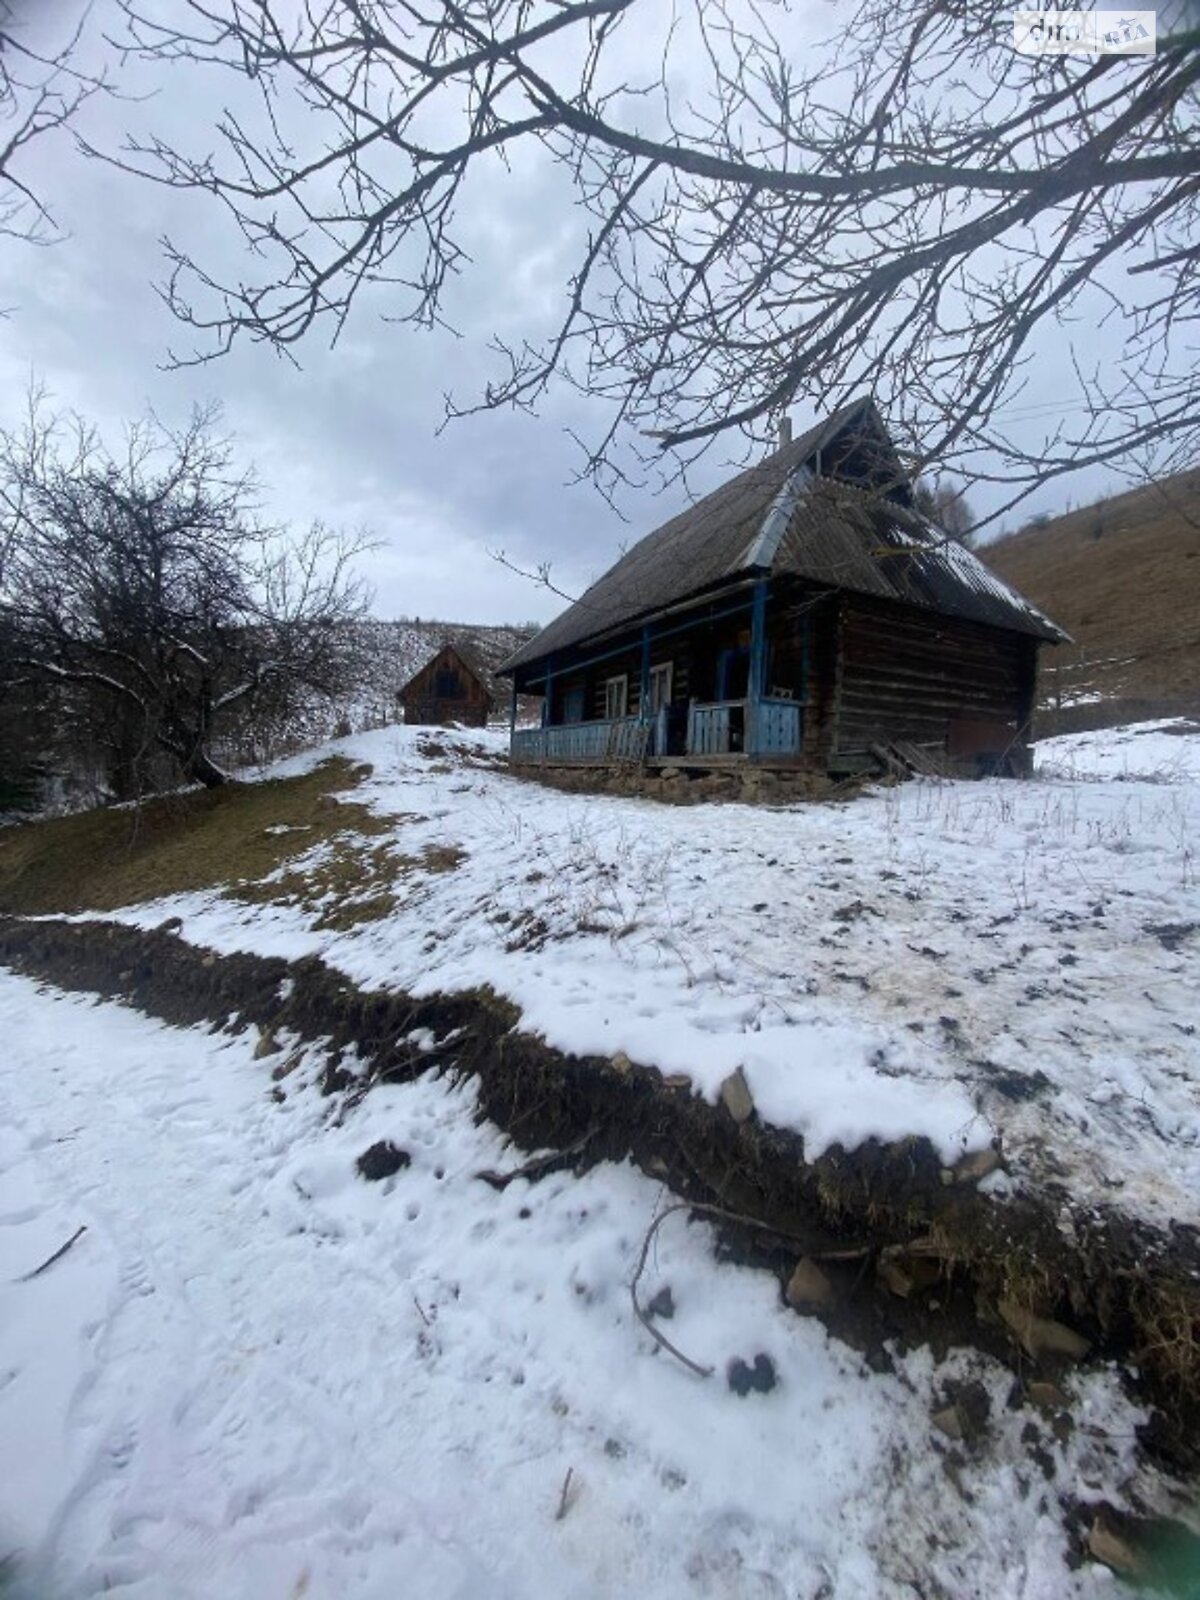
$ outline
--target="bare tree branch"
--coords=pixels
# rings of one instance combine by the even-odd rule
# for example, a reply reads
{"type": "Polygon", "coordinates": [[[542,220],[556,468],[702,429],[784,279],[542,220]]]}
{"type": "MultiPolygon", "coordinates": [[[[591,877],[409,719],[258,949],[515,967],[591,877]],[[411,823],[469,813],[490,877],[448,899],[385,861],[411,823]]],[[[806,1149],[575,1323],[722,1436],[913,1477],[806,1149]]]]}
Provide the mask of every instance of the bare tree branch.
{"type": "Polygon", "coordinates": [[[0,235],[38,244],[51,243],[58,232],[49,204],[25,174],[23,158],[30,143],[64,129],[75,120],[84,104],[96,94],[114,92],[106,71],[88,72],[79,65],[81,43],[88,18],[86,9],[68,36],[47,50],[36,49],[18,32],[13,0],[0,0],[0,235]]]}
{"type": "Polygon", "coordinates": [[[244,80],[238,109],[223,116],[217,153],[194,154],[155,140],[127,150],[125,164],[168,184],[206,191],[226,207],[263,269],[258,281],[222,283],[200,262],[176,250],[166,298],[199,340],[191,359],[208,360],[245,336],[289,352],[322,324],[336,336],[366,289],[380,294],[390,320],[426,328],[446,320],[453,282],[470,268],[464,230],[476,185],[502,183],[517,155],[563,173],[588,221],[554,332],[496,345],[501,370],[480,396],[451,401],[450,410],[535,406],[556,378],[585,391],[603,416],[584,469],[611,492],[627,447],[677,473],[719,436],[764,442],[793,401],[828,409],[868,387],[922,470],[929,463],[1010,485],[1013,505],[1037,483],[1090,464],[1181,466],[1200,448],[1200,367],[1194,352],[1200,309],[1200,36],[1162,9],[1157,56],[1077,60],[1020,55],[991,0],[854,0],[832,41],[817,46],[787,8],[770,0],[702,0],[671,14],[647,0],[394,0],[191,0],[170,20],[145,0],[122,0],[129,47],[152,59],[229,72],[244,80]],[[1056,411],[1031,417],[1026,396],[1047,358],[1071,381],[1056,411]]]}

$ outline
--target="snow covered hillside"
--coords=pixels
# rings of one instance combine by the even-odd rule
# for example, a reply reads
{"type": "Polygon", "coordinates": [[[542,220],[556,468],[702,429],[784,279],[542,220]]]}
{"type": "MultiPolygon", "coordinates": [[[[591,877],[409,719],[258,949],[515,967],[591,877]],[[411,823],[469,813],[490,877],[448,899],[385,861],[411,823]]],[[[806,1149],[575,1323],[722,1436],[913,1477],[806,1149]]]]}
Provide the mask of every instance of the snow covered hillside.
{"type": "MultiPolygon", "coordinates": [[[[454,869],[398,877],[389,913],[330,931],[322,902],[249,904],[220,890],[172,897],[116,914],[146,928],[178,915],[183,938],[208,947],[294,957],[317,953],[360,983],[422,993],[487,984],[522,1007],[523,1024],[567,1052],[615,1054],[686,1077],[709,1099],[741,1067],[762,1118],[803,1134],[811,1158],[836,1143],[927,1135],[947,1164],[1000,1138],[1011,1180],[1065,1185],[1077,1203],[1112,1201],[1153,1223],[1200,1222],[1200,899],[1196,845],[1200,816],[1200,734],[1154,729],[1068,736],[1043,749],[1040,782],[914,782],[841,805],[668,807],[652,801],[559,794],[496,767],[507,737],[386,729],[328,747],[373,764],[355,798],[397,822],[384,836],[399,862],[436,850],[454,869]]],[[[282,871],[318,875],[337,845],[325,844],[282,871]]],[[[276,769],[298,771],[327,750],[276,769]]]]}
{"type": "MultiPolygon", "coordinates": [[[[149,1600],[541,1600],[542,1596],[803,1600],[1052,1600],[1115,1594],[1111,1571],[1133,1557],[1098,1506],[1188,1519],[1187,1500],[1140,1441],[1150,1416],[1113,1359],[1057,1364],[994,1319],[970,1342],[918,1307],[917,1336],[855,1343],[785,1305],[778,1271],[731,1254],[710,1223],[680,1207],[646,1235],[676,1195],[628,1161],[493,1181],[525,1160],[481,1114],[478,1079],[435,1068],[361,1092],[331,1088],[321,1040],[179,1027],[0,971],[0,1442],[22,1469],[0,1480],[0,1559],[12,1550],[17,1595],[53,1600],[120,1591],[149,1600]],[[713,1375],[703,1379],[658,1344],[630,1298],[640,1259],[652,1325],[713,1375]]],[[[1035,1196],[1067,1240],[1091,1213],[1114,1213],[1185,1248],[1200,1217],[1200,911],[1195,842],[1200,813],[1200,730],[1178,721],[1047,741],[1031,782],[915,782],[839,804],[673,806],[610,795],[565,795],[510,775],[501,734],[391,728],[347,738],[275,769],[295,775],[336,753],[371,766],[318,845],[298,814],[253,826],[296,850],[264,878],[221,882],[102,914],[185,949],[321,960],[362,987],[421,997],[485,987],[521,1007],[520,1026],[565,1052],[610,1059],[609,1078],[657,1067],[665,1094],[717,1103],[732,1078],[747,1089],[762,1124],[802,1135],[805,1160],[926,1137],[954,1194],[964,1159],[984,1154],[982,1193],[1002,1211],[1035,1196]]],[[[72,936],[116,937],[85,910],[71,920],[72,936]]],[[[416,1029],[410,1050],[435,1061],[440,1042],[416,1029]]]]}

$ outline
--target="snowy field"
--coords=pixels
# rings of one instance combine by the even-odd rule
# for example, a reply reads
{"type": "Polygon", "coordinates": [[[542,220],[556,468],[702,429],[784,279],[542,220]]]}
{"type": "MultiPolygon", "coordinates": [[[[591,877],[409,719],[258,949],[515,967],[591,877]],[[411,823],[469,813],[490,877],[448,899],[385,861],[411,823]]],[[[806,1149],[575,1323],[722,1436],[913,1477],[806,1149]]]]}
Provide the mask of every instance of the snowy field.
{"type": "MultiPolygon", "coordinates": [[[[670,807],[654,801],[560,794],[470,758],[501,753],[505,736],[386,729],[327,747],[370,762],[375,770],[355,795],[397,823],[386,839],[410,862],[427,849],[462,851],[454,871],[403,874],[392,914],[336,933],[315,928],[320,914],[294,906],[249,905],[217,892],[174,897],[124,914],[145,927],[177,914],[190,942],[292,957],[316,952],[361,983],[422,993],[487,983],[523,1008],[523,1024],[567,1051],[614,1054],[689,1077],[708,1098],[741,1066],[763,1118],[803,1133],[812,1157],[836,1143],[927,1134],[947,1160],[1000,1139],[1012,1183],[1061,1184],[1076,1204],[1112,1202],[1155,1224],[1200,1220],[1200,865],[1200,731],[1156,724],[1047,741],[1037,781],[915,782],[836,805],[670,807]]],[[[299,860],[317,868],[335,844],[299,860]]]]}
{"type": "MultiPolygon", "coordinates": [[[[21,1600],[70,1600],[113,1592],[145,1600],[590,1600],[632,1592],[651,1600],[1055,1599],[1117,1592],[1106,1568],[1071,1562],[1063,1510],[1072,1498],[1167,1508],[1163,1487],[1134,1462],[1136,1412],[1106,1368],[1074,1372],[1070,1431],[1028,1406],[1010,1408],[1011,1371],[979,1354],[899,1353],[883,1374],[782,1303],[774,1275],[717,1261],[710,1228],[672,1215],[655,1238],[643,1297],[671,1289],[670,1338],[716,1373],[703,1381],[661,1353],[634,1317],[627,1290],[648,1225],[671,1196],[626,1165],[492,1189],[473,1174],[519,1161],[490,1126],[474,1126],[472,1090],[432,1078],[377,1089],[345,1116],[314,1087],[315,1060],[284,1078],[280,1104],[252,1041],[166,1028],[119,1006],[59,995],[0,973],[0,1557],[15,1552],[21,1600]],[[981,1384],[990,1415],[977,1442],[947,1440],[932,1422],[954,1382],[981,1384]],[[386,1138],[411,1159],[383,1183],[359,1177],[356,1157],[386,1138]],[[776,1386],[739,1397],[725,1381],[730,1361],[770,1360],[776,1386]]],[[[840,805],[670,807],[648,801],[564,795],[513,779],[496,765],[501,736],[387,730],[330,746],[374,766],[354,795],[391,822],[362,845],[404,857],[387,917],[324,932],[312,907],[251,905],[213,890],[123,912],[147,927],[179,914],[183,938],[227,950],[320,955],[361,982],[425,992],[486,982],[524,1007],[524,1022],[564,1049],[615,1052],[688,1076],[708,1096],[740,1065],[763,1116],[803,1132],[811,1148],[924,1132],[951,1158],[1001,1137],[1006,1168],[990,1186],[1057,1185],[1079,1205],[1105,1200],[1157,1224],[1200,1215],[1200,1076],[1197,1072],[1199,735],[1159,724],[1052,741],[1031,783],[913,783],[840,805]],[[439,850],[442,871],[412,866],[439,850]]],[[[287,865],[316,868],[337,841],[287,865]]]]}
{"type": "Polygon", "coordinates": [[[1037,1410],[1006,1408],[1011,1373],[983,1357],[956,1356],[936,1371],[923,1351],[878,1375],[811,1321],[784,1310],[772,1275],[715,1263],[708,1227],[672,1216],[659,1233],[645,1292],[672,1291],[671,1337],[718,1371],[705,1382],[661,1354],[633,1317],[627,1292],[641,1240],[663,1193],[628,1166],[492,1189],[472,1174],[512,1162],[493,1130],[473,1126],[469,1092],[429,1078],[375,1091],[339,1124],[301,1066],[276,1105],[250,1041],[168,1029],[113,1005],[55,996],[3,975],[0,998],[5,1070],[0,1081],[0,1540],[20,1557],[16,1595],[52,1600],[114,1593],[147,1600],[595,1600],[634,1593],[648,1600],[889,1600],[915,1596],[1045,1599],[1113,1594],[1112,1576],[1093,1563],[1069,1570],[1060,1499],[1158,1495],[1131,1463],[1136,1413],[1108,1371],[1076,1376],[1076,1425],[1064,1444],[1037,1410]],[[980,1382],[991,1414],[979,1445],[952,1444],[930,1424],[955,1378],[980,1382]],[[355,1158],[380,1138],[403,1147],[411,1163],[381,1184],[360,1179],[355,1158]],[[770,1359],[777,1386],[739,1398],[724,1381],[728,1361],[770,1359]],[[37,1269],[83,1226],[72,1248],[39,1273],[37,1269]]]}

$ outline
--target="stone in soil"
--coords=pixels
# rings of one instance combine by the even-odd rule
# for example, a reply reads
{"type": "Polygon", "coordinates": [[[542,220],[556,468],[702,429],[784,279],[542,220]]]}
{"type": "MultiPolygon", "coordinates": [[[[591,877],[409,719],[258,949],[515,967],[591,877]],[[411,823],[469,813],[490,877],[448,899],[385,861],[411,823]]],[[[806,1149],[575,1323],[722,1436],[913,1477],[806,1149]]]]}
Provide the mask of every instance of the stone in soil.
{"type": "Polygon", "coordinates": [[[357,1158],[357,1169],[361,1176],[368,1181],[380,1181],[411,1165],[411,1158],[408,1152],[398,1147],[391,1140],[380,1140],[365,1151],[357,1158]]]}
{"type": "Polygon", "coordinates": [[[831,1305],[834,1299],[833,1285],[825,1272],[810,1258],[804,1257],[797,1264],[786,1285],[785,1296],[789,1305],[796,1309],[822,1308],[831,1305]]]}
{"type": "Polygon", "coordinates": [[[1080,1360],[1088,1353],[1090,1342],[1075,1331],[1052,1319],[1040,1317],[1009,1299],[1004,1299],[998,1302],[999,1313],[1028,1355],[1036,1361],[1047,1355],[1055,1355],[1074,1360],[1080,1360]]]}
{"type": "Polygon", "coordinates": [[[742,1068],[738,1067],[721,1085],[720,1098],[735,1123],[741,1124],[748,1120],[755,1108],[752,1096],[742,1068]]]}

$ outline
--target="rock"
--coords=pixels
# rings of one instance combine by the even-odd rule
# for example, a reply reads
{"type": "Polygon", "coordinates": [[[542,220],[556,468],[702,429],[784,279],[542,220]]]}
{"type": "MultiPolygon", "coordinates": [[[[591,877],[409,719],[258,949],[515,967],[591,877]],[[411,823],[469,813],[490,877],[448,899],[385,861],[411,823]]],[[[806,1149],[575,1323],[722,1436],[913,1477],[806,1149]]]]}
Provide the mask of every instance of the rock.
{"type": "Polygon", "coordinates": [[[391,1176],[412,1163],[408,1152],[398,1147],[389,1140],[382,1140],[371,1146],[359,1156],[356,1163],[359,1174],[368,1181],[379,1181],[391,1176]]]}
{"type": "Polygon", "coordinates": [[[876,1270],[878,1281],[893,1294],[901,1298],[909,1298],[916,1286],[914,1279],[900,1259],[884,1253],[878,1261],[876,1270]]]}
{"type": "Polygon", "coordinates": [[[775,1387],[778,1380],[774,1364],[769,1356],[761,1352],[755,1356],[753,1367],[740,1358],[731,1359],[727,1369],[727,1381],[730,1388],[735,1394],[743,1397],[751,1392],[767,1393],[775,1387]]]}
{"type": "Polygon", "coordinates": [[[902,1298],[909,1298],[914,1292],[928,1290],[942,1279],[945,1252],[931,1240],[918,1239],[907,1245],[890,1246],[881,1252],[876,1269],[877,1278],[890,1292],[902,1298]]]}
{"type": "Polygon", "coordinates": [[[1088,1534],[1087,1544],[1089,1553],[1096,1559],[1122,1576],[1136,1578],[1143,1576],[1145,1569],[1144,1557],[1111,1523],[1102,1513],[1096,1517],[1088,1534]]]}
{"type": "Polygon", "coordinates": [[[971,1183],[980,1181],[1002,1166],[1000,1151],[992,1145],[981,1150],[969,1153],[961,1158],[950,1171],[948,1177],[944,1176],[944,1181],[954,1183],[971,1183]]]}
{"type": "Polygon", "coordinates": [[[169,917],[159,924],[156,931],[165,934],[178,934],[182,928],[183,924],[183,918],[177,915],[169,917]]]}
{"type": "Polygon", "coordinates": [[[1089,1341],[1068,1327],[1054,1320],[1040,1317],[1010,1299],[1002,1299],[998,1303],[999,1314],[1029,1355],[1036,1360],[1047,1354],[1062,1356],[1072,1360],[1081,1360],[1091,1347],[1089,1341]]]}
{"type": "Polygon", "coordinates": [[[663,1081],[664,1088],[671,1090],[689,1089],[691,1085],[691,1078],[686,1073],[675,1073],[664,1076],[663,1081]]]}
{"type": "Polygon", "coordinates": [[[936,1399],[937,1409],[931,1413],[931,1422],[947,1437],[962,1441],[971,1446],[978,1444],[986,1435],[991,1413],[991,1403],[987,1390],[977,1378],[947,1380],[936,1399]]]}
{"type": "Polygon", "coordinates": [[[658,1290],[647,1306],[647,1315],[667,1320],[673,1319],[675,1312],[675,1305],[671,1289],[669,1285],[658,1290]]]}
{"type": "Polygon", "coordinates": [[[258,1060],[280,1052],[282,1047],[274,1033],[268,1029],[261,1032],[253,1054],[254,1059],[258,1060]]]}
{"type": "Polygon", "coordinates": [[[1050,1381],[1033,1381],[1028,1384],[1026,1392],[1029,1400],[1035,1405],[1044,1410],[1057,1411],[1068,1409],[1070,1405],[1070,1398],[1062,1388],[1050,1381]]]}
{"type": "Polygon", "coordinates": [[[932,1414],[931,1421],[936,1429],[952,1440],[961,1441],[965,1435],[963,1420],[957,1405],[952,1404],[932,1414]]]}
{"type": "Polygon", "coordinates": [[[620,1076],[626,1076],[630,1074],[633,1064],[627,1053],[623,1051],[617,1051],[611,1058],[611,1066],[620,1076]]]}
{"type": "Polygon", "coordinates": [[[295,1070],[301,1063],[304,1058],[303,1050],[296,1050],[285,1061],[275,1066],[271,1074],[272,1080],[278,1082],[295,1070]]]}
{"type": "Polygon", "coordinates": [[[734,1121],[740,1125],[746,1121],[754,1111],[754,1102],[742,1068],[738,1067],[722,1084],[720,1090],[720,1099],[734,1121]]]}
{"type": "Polygon", "coordinates": [[[328,811],[340,808],[341,803],[335,795],[331,794],[326,794],[321,796],[316,800],[314,809],[318,811],[328,811]]]}
{"type": "Polygon", "coordinates": [[[682,778],[683,776],[681,769],[676,766],[666,766],[661,769],[660,776],[663,781],[670,781],[682,778]]]}
{"type": "Polygon", "coordinates": [[[834,1288],[827,1274],[810,1257],[804,1257],[798,1263],[791,1275],[785,1289],[785,1297],[789,1305],[796,1309],[821,1308],[831,1305],[835,1298],[834,1288]]]}

